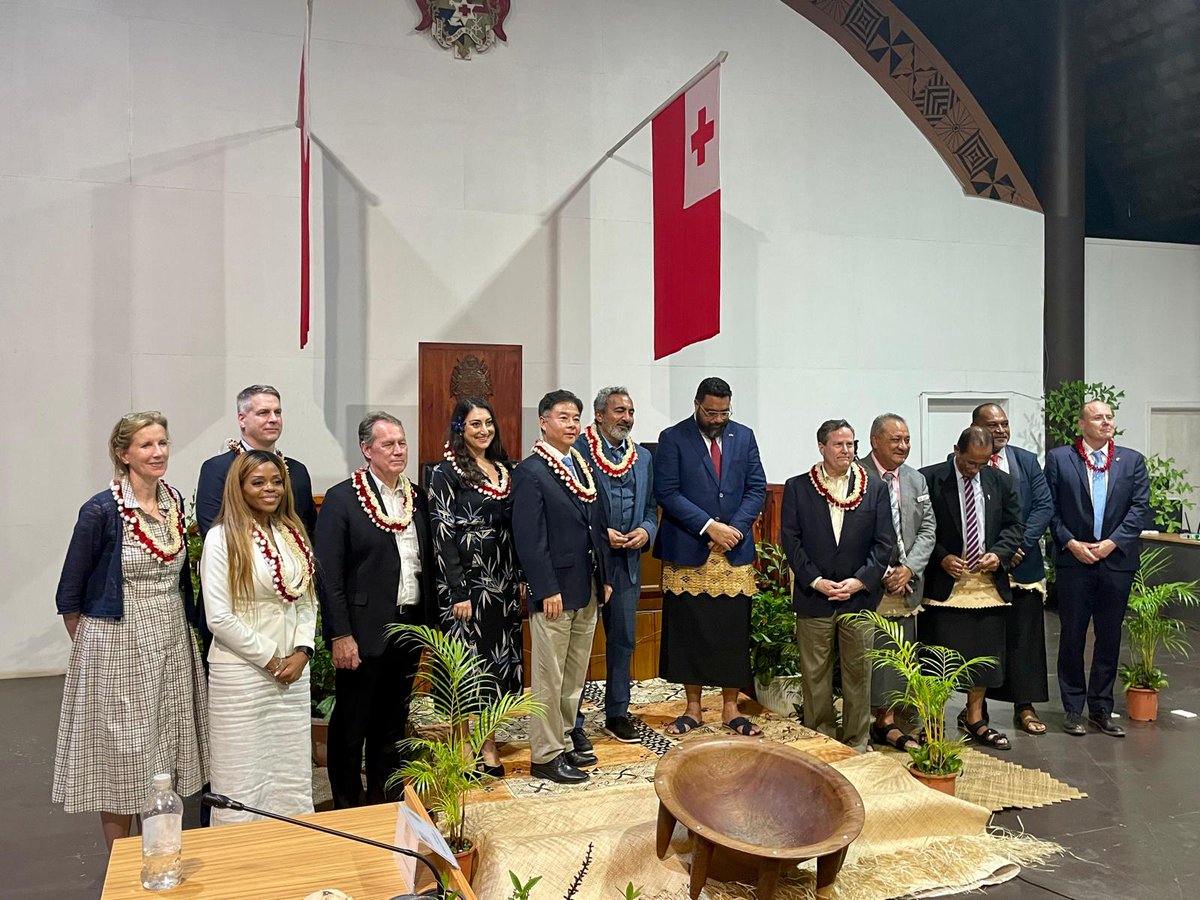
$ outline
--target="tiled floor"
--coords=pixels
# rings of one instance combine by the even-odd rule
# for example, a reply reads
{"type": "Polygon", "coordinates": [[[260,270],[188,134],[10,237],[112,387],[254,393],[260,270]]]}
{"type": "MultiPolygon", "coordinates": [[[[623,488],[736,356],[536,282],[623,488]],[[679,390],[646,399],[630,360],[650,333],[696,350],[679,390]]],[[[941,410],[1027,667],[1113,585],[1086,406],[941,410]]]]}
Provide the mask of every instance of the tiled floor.
{"type": "MultiPolygon", "coordinates": [[[[1021,879],[986,891],[995,899],[1065,897],[1087,900],[1152,900],[1200,898],[1200,720],[1171,716],[1169,709],[1200,710],[1200,663],[1185,660],[1166,667],[1172,683],[1163,698],[1163,714],[1157,723],[1144,725],[1122,721],[1130,736],[1118,741],[1093,731],[1081,739],[1060,732],[1061,712],[1048,703],[1043,711],[1052,729],[1044,737],[1031,737],[1007,727],[1015,748],[1003,758],[1042,769],[1090,794],[1088,798],[1041,809],[998,814],[995,823],[1061,842],[1072,854],[1055,862],[1053,869],[1023,872],[1021,879]]],[[[0,681],[0,755],[0,794],[5,800],[0,818],[0,898],[74,900],[99,897],[107,860],[96,816],[68,816],[48,802],[62,678],[0,681]]],[[[1004,728],[1011,715],[1011,706],[992,704],[993,726],[1004,728]]],[[[197,808],[190,804],[184,827],[198,825],[197,808]]],[[[1047,615],[1047,632],[1057,634],[1057,618],[1047,615]]]]}

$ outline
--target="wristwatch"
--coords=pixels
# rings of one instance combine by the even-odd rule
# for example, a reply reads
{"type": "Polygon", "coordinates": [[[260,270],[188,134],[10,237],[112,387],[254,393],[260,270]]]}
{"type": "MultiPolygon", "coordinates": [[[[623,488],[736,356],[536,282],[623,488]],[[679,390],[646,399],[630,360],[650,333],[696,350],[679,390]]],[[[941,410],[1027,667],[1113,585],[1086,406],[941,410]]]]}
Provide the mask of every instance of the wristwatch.
{"type": "Polygon", "coordinates": [[[314,648],[307,646],[298,646],[294,649],[305,654],[307,658],[311,660],[314,656],[314,648]]]}

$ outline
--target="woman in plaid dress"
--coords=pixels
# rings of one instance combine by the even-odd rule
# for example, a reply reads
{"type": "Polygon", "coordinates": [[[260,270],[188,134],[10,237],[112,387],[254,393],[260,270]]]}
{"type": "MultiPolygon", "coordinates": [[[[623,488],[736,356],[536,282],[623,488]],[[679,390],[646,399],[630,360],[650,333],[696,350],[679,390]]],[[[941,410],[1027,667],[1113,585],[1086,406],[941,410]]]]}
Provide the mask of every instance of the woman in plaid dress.
{"type": "MultiPolygon", "coordinates": [[[[201,566],[207,620],[214,639],[209,651],[209,714],[212,750],[211,789],[251,806],[286,815],[312,813],[310,686],[307,665],[314,652],[316,609],[311,544],[296,511],[285,461],[275,454],[253,449],[237,456],[225,482],[221,509],[205,540],[201,566]]],[[[211,817],[213,826],[259,818],[250,813],[216,809],[211,817]]]]}
{"type": "Polygon", "coordinates": [[[207,695],[200,657],[189,623],[196,618],[184,530],[183,500],[163,479],[169,456],[167,421],[158,411],[127,414],[114,426],[108,446],[117,476],[108,488],[88,500],[81,509],[67,553],[56,596],[56,605],[73,642],[61,709],[51,798],[68,812],[99,811],[107,845],[130,834],[132,817],[141,811],[155,773],[172,773],[179,794],[195,794],[208,779],[207,695]]]}

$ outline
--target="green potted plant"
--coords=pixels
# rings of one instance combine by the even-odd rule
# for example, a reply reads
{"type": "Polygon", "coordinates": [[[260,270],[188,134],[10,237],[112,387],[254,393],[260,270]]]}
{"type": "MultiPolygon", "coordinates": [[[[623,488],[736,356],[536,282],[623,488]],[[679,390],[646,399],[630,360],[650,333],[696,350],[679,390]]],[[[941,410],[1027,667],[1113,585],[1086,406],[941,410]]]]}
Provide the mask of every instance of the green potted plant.
{"type": "Polygon", "coordinates": [[[974,671],[979,667],[996,665],[995,657],[978,657],[967,661],[956,651],[939,645],[926,645],[905,639],[899,624],[871,610],[865,610],[850,616],[864,624],[872,626],[888,638],[887,645],[869,650],[868,654],[875,666],[886,666],[901,676],[906,684],[904,690],[894,692],[888,699],[889,705],[906,705],[914,709],[924,726],[924,737],[919,746],[908,750],[911,760],[909,771],[922,783],[948,794],[955,794],[955,781],[962,768],[963,738],[948,739],[945,727],[945,706],[951,696],[971,684],[974,671]]]}
{"type": "Polygon", "coordinates": [[[1135,576],[1124,623],[1129,635],[1130,663],[1120,666],[1119,672],[1126,694],[1127,714],[1131,720],[1152,722],[1157,716],[1159,690],[1168,686],[1168,681],[1157,663],[1157,655],[1160,649],[1179,657],[1187,657],[1190,646],[1185,623],[1165,614],[1171,604],[1195,606],[1200,602],[1196,581],[1151,583],[1170,565],[1163,548],[1142,550],[1139,570],[1135,576]]]}
{"type": "Polygon", "coordinates": [[[800,688],[799,652],[796,642],[796,618],[792,604],[791,570],[782,548],[772,543],[763,542],[756,545],[756,592],[752,600],[750,638],[750,659],[756,698],[764,707],[783,715],[793,715],[799,702],[800,688]]]}
{"type": "Polygon", "coordinates": [[[388,626],[390,638],[416,642],[423,651],[412,700],[414,707],[423,707],[433,719],[424,734],[407,738],[399,743],[404,759],[388,786],[409,782],[435,818],[469,881],[476,851],[467,829],[466,796],[481,781],[482,747],[488,736],[510,720],[530,715],[544,715],[544,706],[527,693],[498,693],[494,678],[479,666],[477,658],[465,643],[433,627],[399,624],[388,626]]]}
{"type": "Polygon", "coordinates": [[[1194,504],[1186,497],[1195,487],[1187,480],[1188,470],[1176,468],[1177,464],[1173,457],[1164,458],[1156,455],[1146,457],[1150,494],[1150,509],[1154,520],[1145,526],[1162,532],[1173,533],[1180,531],[1183,510],[1191,510],[1194,504]]]}

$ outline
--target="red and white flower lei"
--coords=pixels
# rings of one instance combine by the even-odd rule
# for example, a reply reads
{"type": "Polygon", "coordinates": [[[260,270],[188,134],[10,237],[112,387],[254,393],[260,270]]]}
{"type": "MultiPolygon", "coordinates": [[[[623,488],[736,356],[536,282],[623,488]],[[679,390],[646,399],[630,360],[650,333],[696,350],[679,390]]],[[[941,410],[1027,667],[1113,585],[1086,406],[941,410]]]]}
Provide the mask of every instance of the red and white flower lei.
{"type": "Polygon", "coordinates": [[[854,487],[850,494],[843,500],[836,499],[826,485],[823,471],[821,465],[815,465],[810,469],[809,476],[817,492],[825,499],[829,506],[846,511],[852,510],[858,507],[864,498],[868,475],[864,468],[856,462],[852,462],[849,469],[854,487]]]}
{"type": "Polygon", "coordinates": [[[176,559],[183,550],[185,530],[183,514],[174,492],[165,482],[158,482],[168,495],[168,507],[166,518],[168,522],[174,520],[176,526],[172,531],[172,540],[169,545],[162,545],[143,529],[140,518],[134,509],[126,507],[123,488],[121,480],[112,480],[110,488],[125,529],[138,543],[141,548],[160,563],[166,565],[176,559]]]}
{"type": "Polygon", "coordinates": [[[511,491],[511,481],[506,468],[503,464],[495,463],[498,471],[499,485],[494,485],[485,479],[481,482],[477,483],[472,482],[457,463],[456,455],[451,449],[448,441],[444,446],[443,456],[450,464],[454,472],[466,483],[483,495],[499,500],[507,499],[511,491]]]}
{"type": "Polygon", "coordinates": [[[607,476],[613,478],[619,478],[626,474],[634,465],[638,456],[636,444],[630,439],[626,439],[627,448],[621,461],[615,464],[609,461],[604,454],[600,436],[594,424],[589,424],[584,431],[584,435],[596,466],[607,476]]]}
{"type": "Polygon", "coordinates": [[[596,486],[589,466],[580,453],[573,446],[569,451],[578,476],[574,474],[564,465],[558,452],[543,441],[539,441],[532,447],[532,452],[542,458],[564,483],[573,495],[585,503],[592,503],[596,497],[596,486]],[[584,480],[580,481],[580,475],[584,480]]]}
{"type": "Polygon", "coordinates": [[[1075,448],[1081,458],[1087,469],[1093,473],[1103,474],[1107,472],[1111,466],[1114,458],[1115,441],[1111,438],[1107,444],[1106,460],[1102,466],[1097,466],[1092,462],[1090,453],[1085,450],[1082,438],[1076,439],[1075,448]]]}
{"type": "MultiPolygon", "coordinates": [[[[237,438],[232,438],[226,441],[227,448],[237,456],[247,451],[241,440],[237,438]]],[[[262,451],[265,452],[273,452],[281,461],[285,470],[288,470],[286,458],[282,453],[277,450],[275,451],[262,451]]]]}
{"type": "Polygon", "coordinates": [[[400,515],[395,517],[387,515],[367,481],[368,466],[364,465],[353,473],[352,480],[360,504],[375,526],[386,532],[396,534],[404,531],[412,521],[414,505],[414,493],[410,482],[402,472],[398,477],[402,496],[402,510],[400,515]]]}
{"type": "Polygon", "coordinates": [[[274,590],[281,600],[294,603],[306,594],[311,584],[314,571],[314,566],[311,552],[300,535],[289,527],[284,526],[280,530],[291,554],[295,558],[303,561],[301,578],[295,586],[289,586],[283,579],[281,556],[275,551],[263,530],[255,524],[252,533],[252,540],[266,560],[271,571],[274,590]]]}

